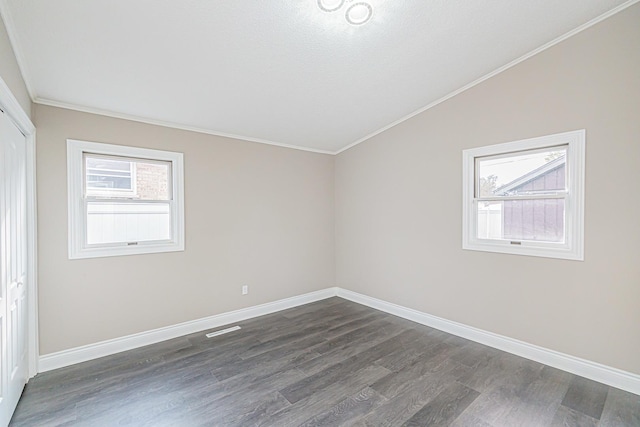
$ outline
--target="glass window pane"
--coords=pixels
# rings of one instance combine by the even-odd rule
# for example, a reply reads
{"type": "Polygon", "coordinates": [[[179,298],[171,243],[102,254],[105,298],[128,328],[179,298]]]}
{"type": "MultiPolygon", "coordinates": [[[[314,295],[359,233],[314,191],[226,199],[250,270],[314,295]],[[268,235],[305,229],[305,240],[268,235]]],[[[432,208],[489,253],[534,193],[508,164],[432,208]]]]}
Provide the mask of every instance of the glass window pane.
{"type": "Polygon", "coordinates": [[[520,152],[502,156],[477,158],[477,181],[476,197],[486,197],[545,194],[565,190],[566,186],[566,147],[552,147],[548,149],[520,152]]]}
{"type": "Polygon", "coordinates": [[[477,237],[481,239],[552,242],[563,243],[565,239],[564,233],[565,213],[564,199],[538,199],[534,200],[514,200],[490,202],[477,202],[477,237]]]}
{"type": "Polygon", "coordinates": [[[92,168],[126,172],[128,173],[130,170],[130,162],[119,159],[110,158],[104,157],[93,157],[87,156],[87,168],[92,168]]]}
{"type": "Polygon", "coordinates": [[[88,194],[92,190],[108,191],[109,190],[121,190],[132,191],[132,162],[120,160],[115,160],[99,157],[91,157],[87,156],[85,159],[86,165],[85,171],[86,175],[86,186],[88,194]]]}
{"type": "Polygon", "coordinates": [[[171,189],[169,183],[171,179],[171,162],[153,161],[142,159],[109,157],[89,154],[85,154],[85,189],[87,196],[131,198],[142,200],[171,200],[171,189]]]}
{"type": "Polygon", "coordinates": [[[171,200],[171,189],[169,184],[171,181],[171,162],[149,162],[139,161],[135,163],[136,198],[143,200],[171,200]]]}
{"type": "Polygon", "coordinates": [[[171,238],[170,228],[171,224],[170,213],[170,207],[168,203],[128,203],[120,201],[116,203],[104,202],[87,202],[87,244],[91,245],[130,242],[137,242],[167,240],[171,238]]]}

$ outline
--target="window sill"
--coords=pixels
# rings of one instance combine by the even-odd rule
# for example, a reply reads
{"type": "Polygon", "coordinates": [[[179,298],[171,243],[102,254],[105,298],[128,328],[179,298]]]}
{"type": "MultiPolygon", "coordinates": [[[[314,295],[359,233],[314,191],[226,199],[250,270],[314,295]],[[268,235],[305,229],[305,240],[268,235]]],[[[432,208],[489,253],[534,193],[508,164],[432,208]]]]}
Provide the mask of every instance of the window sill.
{"type": "Polygon", "coordinates": [[[501,253],[516,255],[541,257],[581,261],[584,261],[584,254],[579,251],[573,250],[565,245],[560,245],[556,248],[549,245],[537,245],[534,243],[523,242],[519,245],[512,245],[508,242],[495,242],[478,241],[474,242],[463,242],[463,250],[469,250],[486,252],[501,253]]]}
{"type": "Polygon", "coordinates": [[[151,243],[132,246],[104,247],[86,248],[80,249],[74,252],[69,252],[69,259],[82,259],[121,256],[136,255],[158,253],[184,251],[184,243],[167,243],[155,244],[151,243]]]}

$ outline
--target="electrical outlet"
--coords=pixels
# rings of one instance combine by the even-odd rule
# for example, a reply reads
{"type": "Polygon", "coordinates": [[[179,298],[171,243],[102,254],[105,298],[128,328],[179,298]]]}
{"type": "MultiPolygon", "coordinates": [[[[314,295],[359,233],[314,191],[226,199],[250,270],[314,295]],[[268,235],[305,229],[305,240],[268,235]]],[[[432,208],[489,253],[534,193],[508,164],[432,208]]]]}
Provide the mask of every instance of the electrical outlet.
{"type": "Polygon", "coordinates": [[[247,295],[249,291],[248,286],[249,285],[243,285],[242,288],[242,295],[247,295]]]}

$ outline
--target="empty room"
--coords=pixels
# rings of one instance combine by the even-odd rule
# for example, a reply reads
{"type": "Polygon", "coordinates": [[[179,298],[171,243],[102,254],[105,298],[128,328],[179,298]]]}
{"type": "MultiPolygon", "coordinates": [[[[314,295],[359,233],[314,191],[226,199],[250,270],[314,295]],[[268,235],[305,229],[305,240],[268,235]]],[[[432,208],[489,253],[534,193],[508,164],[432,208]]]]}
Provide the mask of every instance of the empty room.
{"type": "Polygon", "coordinates": [[[300,0],[296,1],[218,0],[0,0],[0,426],[413,426],[542,427],[561,426],[640,427],[640,202],[635,198],[640,180],[640,0],[486,1],[300,0]]]}

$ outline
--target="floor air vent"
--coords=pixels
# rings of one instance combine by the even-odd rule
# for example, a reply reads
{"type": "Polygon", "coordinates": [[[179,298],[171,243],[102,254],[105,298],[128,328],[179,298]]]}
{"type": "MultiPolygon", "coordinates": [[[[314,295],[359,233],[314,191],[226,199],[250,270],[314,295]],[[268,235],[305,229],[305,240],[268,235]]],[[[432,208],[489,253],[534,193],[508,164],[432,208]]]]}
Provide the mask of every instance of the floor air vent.
{"type": "Polygon", "coordinates": [[[221,335],[238,330],[242,329],[241,328],[240,326],[236,326],[232,327],[213,332],[205,334],[207,338],[210,338],[221,335]]]}

